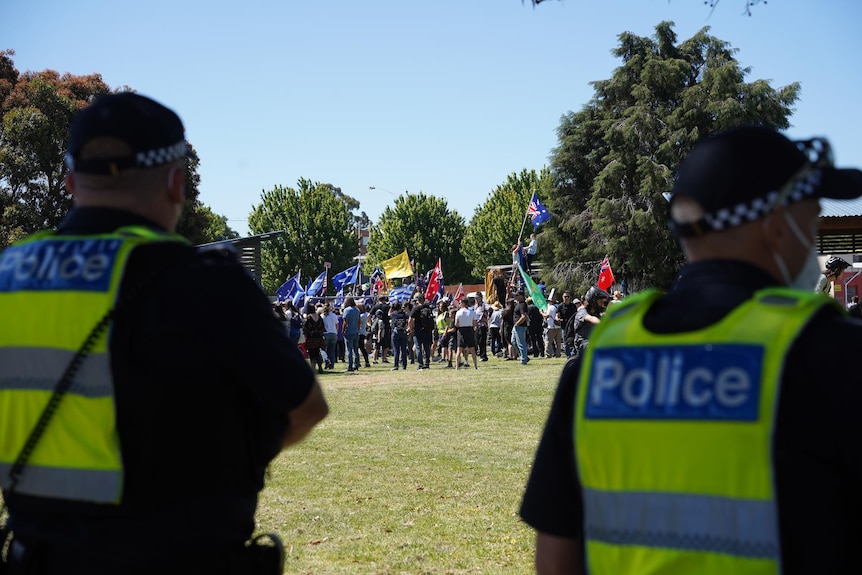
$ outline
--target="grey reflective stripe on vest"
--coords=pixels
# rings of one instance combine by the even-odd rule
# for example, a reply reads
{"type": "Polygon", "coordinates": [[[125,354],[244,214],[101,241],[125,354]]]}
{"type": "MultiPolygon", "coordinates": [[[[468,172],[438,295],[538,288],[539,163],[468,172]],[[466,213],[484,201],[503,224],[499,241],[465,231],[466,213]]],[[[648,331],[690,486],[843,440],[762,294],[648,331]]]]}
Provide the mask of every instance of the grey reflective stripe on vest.
{"type": "Polygon", "coordinates": [[[647,492],[627,492],[605,491],[583,488],[585,508],[585,533],[587,539],[615,545],[630,545],[676,549],[690,551],[707,551],[748,558],[779,559],[779,545],[775,501],[749,500],[712,496],[647,492]]]}
{"type": "MultiPolygon", "coordinates": [[[[76,352],[53,348],[0,348],[0,390],[53,391],[76,352]]],[[[69,393],[91,398],[112,396],[113,390],[109,356],[103,353],[97,353],[87,357],[76,374],[69,393]]]]}
{"type": "MultiPolygon", "coordinates": [[[[121,472],[116,470],[95,470],[73,469],[38,466],[27,464],[14,491],[26,495],[103,503],[117,503],[120,499],[121,472]]],[[[9,476],[12,465],[7,463],[0,463],[0,485],[5,489],[9,487],[9,476]]]]}

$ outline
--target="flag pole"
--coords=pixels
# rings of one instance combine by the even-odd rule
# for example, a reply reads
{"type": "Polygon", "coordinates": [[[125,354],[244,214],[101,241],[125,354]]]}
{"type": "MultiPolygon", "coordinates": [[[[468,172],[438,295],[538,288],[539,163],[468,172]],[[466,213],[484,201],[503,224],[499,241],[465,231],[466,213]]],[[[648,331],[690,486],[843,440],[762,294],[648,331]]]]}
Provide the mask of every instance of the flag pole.
{"type": "Polygon", "coordinates": [[[529,205],[528,203],[528,207],[525,211],[525,215],[520,232],[519,233],[518,239],[518,243],[521,243],[521,241],[526,223],[527,220],[529,216],[529,205]]]}

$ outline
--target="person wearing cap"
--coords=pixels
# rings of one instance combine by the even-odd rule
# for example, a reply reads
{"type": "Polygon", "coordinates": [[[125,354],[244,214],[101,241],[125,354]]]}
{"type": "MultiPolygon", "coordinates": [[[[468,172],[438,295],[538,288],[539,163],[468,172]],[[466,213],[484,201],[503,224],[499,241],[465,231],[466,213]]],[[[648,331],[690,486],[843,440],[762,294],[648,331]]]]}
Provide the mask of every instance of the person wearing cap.
{"type": "Polygon", "coordinates": [[[670,219],[687,261],[668,293],[642,292],[612,306],[594,332],[583,357],[568,363],[561,377],[523,498],[519,516],[536,530],[537,573],[633,574],[638,573],[781,573],[785,575],[859,572],[857,545],[862,536],[862,460],[858,455],[858,406],[862,400],[862,380],[851,370],[824,369],[853,356],[862,337],[862,325],[847,317],[837,302],[811,292],[819,269],[814,248],[821,198],[847,199],[862,196],[862,171],[834,168],[824,139],[795,142],[766,127],[739,127],[702,140],[682,163],[670,202],[670,219]]]}
{"type": "Polygon", "coordinates": [[[269,300],[230,252],[197,250],[174,232],[182,211],[188,149],[181,120],[173,111],[147,97],[131,93],[104,95],[74,115],[67,149],[65,185],[75,204],[57,231],[42,231],[0,253],[0,308],[4,322],[0,338],[0,481],[14,538],[6,551],[8,573],[226,573],[226,565],[248,560],[244,544],[252,535],[257,500],[269,462],[283,449],[301,440],[329,411],[313,371],[272,312],[269,300]],[[219,309],[219,314],[199,314],[200,309],[219,309]]]}
{"type": "Polygon", "coordinates": [[[527,329],[529,325],[529,311],[525,299],[524,290],[520,289],[515,292],[515,303],[513,311],[513,325],[511,337],[511,342],[520,357],[520,364],[525,365],[530,361],[528,353],[527,334],[527,329]]]}

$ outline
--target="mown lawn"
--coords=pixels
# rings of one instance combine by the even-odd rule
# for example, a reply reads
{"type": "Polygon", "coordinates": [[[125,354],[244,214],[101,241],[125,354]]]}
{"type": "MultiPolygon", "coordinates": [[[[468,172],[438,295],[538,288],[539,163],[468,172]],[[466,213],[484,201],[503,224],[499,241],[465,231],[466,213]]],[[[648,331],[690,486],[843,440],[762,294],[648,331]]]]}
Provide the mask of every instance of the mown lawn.
{"type": "Polygon", "coordinates": [[[520,522],[517,514],[523,489],[564,359],[535,359],[526,366],[492,357],[477,370],[448,370],[436,363],[427,371],[390,371],[391,364],[379,364],[356,374],[328,373],[320,378],[330,406],[330,415],[303,443],[281,454],[271,466],[267,487],[262,494],[258,515],[258,530],[279,532],[288,552],[287,574],[423,574],[500,573],[521,574],[533,572],[533,532],[520,522]]]}

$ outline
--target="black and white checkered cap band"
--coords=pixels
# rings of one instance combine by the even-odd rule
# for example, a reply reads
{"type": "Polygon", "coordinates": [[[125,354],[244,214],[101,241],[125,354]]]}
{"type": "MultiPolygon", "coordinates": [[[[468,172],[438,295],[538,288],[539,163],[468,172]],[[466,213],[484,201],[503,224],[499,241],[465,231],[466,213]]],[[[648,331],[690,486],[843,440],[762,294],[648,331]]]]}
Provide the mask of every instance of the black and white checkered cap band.
{"type": "Polygon", "coordinates": [[[775,207],[776,201],[783,205],[798,202],[813,196],[821,183],[822,171],[815,169],[810,171],[804,176],[791,184],[791,188],[784,194],[780,191],[771,191],[764,197],[757,198],[747,203],[741,203],[729,208],[723,208],[714,213],[709,213],[704,216],[704,220],[716,231],[731,228],[760,218],[766,215],[775,207]]]}
{"type": "Polygon", "coordinates": [[[173,162],[187,156],[188,152],[188,147],[185,141],[180,141],[175,144],[168,146],[135,154],[135,162],[138,167],[147,168],[155,167],[173,162]]]}

